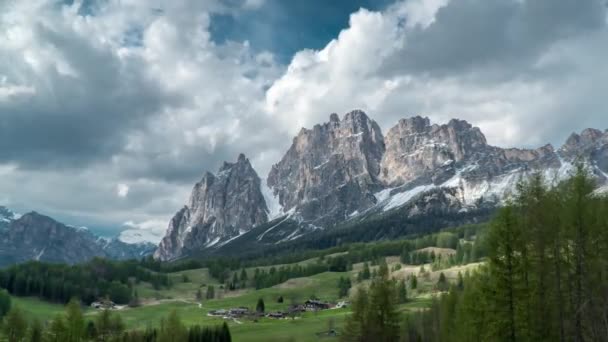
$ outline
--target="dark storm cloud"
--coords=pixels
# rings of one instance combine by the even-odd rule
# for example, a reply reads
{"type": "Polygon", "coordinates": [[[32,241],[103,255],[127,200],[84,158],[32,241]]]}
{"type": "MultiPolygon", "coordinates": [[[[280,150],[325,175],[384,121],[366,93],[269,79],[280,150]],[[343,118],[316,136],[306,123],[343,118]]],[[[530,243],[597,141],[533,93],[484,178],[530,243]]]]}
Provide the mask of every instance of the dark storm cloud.
{"type": "MultiPolygon", "coordinates": [[[[13,162],[24,168],[83,166],[88,163],[107,158],[123,148],[126,134],[135,126],[152,116],[172,99],[161,91],[156,83],[148,79],[136,62],[127,60],[122,61],[108,51],[94,48],[83,36],[61,34],[39,24],[34,31],[38,39],[58,54],[70,68],[74,75],[59,72],[55,66],[48,66],[41,75],[26,71],[30,76],[35,93],[30,97],[0,103],[0,163],[13,162]]],[[[11,67],[23,64],[9,59],[0,64],[0,70],[11,75],[11,67]]]]}
{"type": "Polygon", "coordinates": [[[459,0],[451,1],[436,13],[435,21],[427,27],[416,27],[406,35],[405,47],[386,62],[384,73],[406,72],[413,73],[452,74],[487,68],[492,69],[502,74],[512,73],[514,69],[527,70],[531,63],[552,44],[557,41],[600,29],[606,25],[605,4],[603,0],[547,0],[521,1],[486,0],[459,0]]]}

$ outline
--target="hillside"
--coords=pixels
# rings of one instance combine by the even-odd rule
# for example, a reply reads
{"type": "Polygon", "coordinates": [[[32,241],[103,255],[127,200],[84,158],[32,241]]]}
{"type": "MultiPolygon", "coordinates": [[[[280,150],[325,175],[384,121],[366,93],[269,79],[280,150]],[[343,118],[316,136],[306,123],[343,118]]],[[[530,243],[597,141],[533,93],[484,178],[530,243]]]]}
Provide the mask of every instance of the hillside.
{"type": "MultiPolygon", "coordinates": [[[[458,272],[464,273],[475,268],[475,263],[468,267],[443,265],[438,260],[434,263],[408,264],[402,262],[401,246],[411,246],[412,250],[406,254],[427,253],[430,247],[414,249],[418,246],[434,245],[444,240],[437,235],[426,235],[415,239],[408,239],[382,243],[374,242],[356,246],[350,251],[337,253],[332,250],[318,251],[318,256],[293,263],[270,264],[237,268],[227,273],[224,282],[214,278],[208,268],[200,268],[168,273],[170,287],[158,286],[146,281],[139,281],[132,289],[138,296],[139,307],[123,307],[113,312],[120,316],[128,329],[144,329],[151,325],[156,326],[167,313],[175,310],[185,325],[201,324],[207,326],[217,325],[225,320],[220,317],[208,317],[209,311],[242,307],[254,310],[258,299],[264,299],[266,312],[286,311],[291,304],[302,303],[311,298],[317,298],[325,302],[336,303],[349,299],[339,295],[340,290],[338,285],[343,278],[352,281],[351,295],[358,287],[368,287],[370,280],[357,280],[365,264],[370,265],[370,272],[377,272],[380,263],[385,262],[391,270],[391,275],[398,281],[403,280],[408,283],[408,300],[399,306],[400,315],[405,315],[429,306],[433,297],[437,295],[436,284],[441,272],[445,273],[450,282],[458,282],[458,272]],[[318,273],[305,277],[295,277],[268,287],[257,288],[252,278],[258,272],[269,274],[290,268],[332,264],[332,260],[351,260],[355,261],[345,271],[331,272],[321,269],[318,273]],[[238,277],[244,272],[249,276],[245,286],[229,290],[229,284],[234,274],[238,277]],[[365,257],[362,251],[386,251],[387,255],[380,258],[371,256],[365,257]],[[411,288],[410,280],[413,275],[417,276],[419,280],[416,290],[411,288]],[[205,298],[210,287],[214,287],[213,299],[205,298]],[[202,300],[196,296],[200,292],[203,296],[202,300]],[[280,304],[278,298],[284,298],[280,304]],[[396,254],[389,255],[394,250],[396,254]]],[[[294,341],[317,341],[317,334],[328,330],[330,326],[339,331],[343,326],[345,318],[350,314],[350,307],[302,313],[287,319],[260,318],[252,319],[246,317],[226,320],[235,341],[263,341],[288,339],[294,341]]],[[[59,305],[43,302],[38,299],[13,297],[14,302],[34,317],[44,320],[50,319],[63,308],[59,305]]],[[[476,233],[483,227],[463,227],[444,233],[454,237],[453,241],[460,237],[472,243],[476,233]]],[[[93,319],[99,314],[98,310],[86,308],[85,319],[93,319]]]]}

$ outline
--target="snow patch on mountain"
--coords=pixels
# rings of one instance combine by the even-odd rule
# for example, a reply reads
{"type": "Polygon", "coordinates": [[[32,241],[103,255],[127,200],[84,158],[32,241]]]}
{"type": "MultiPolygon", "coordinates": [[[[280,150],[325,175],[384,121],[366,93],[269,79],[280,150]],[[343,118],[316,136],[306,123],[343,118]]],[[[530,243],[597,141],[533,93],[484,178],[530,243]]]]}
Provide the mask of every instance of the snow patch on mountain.
{"type": "Polygon", "coordinates": [[[275,195],[272,190],[267,184],[267,182],[261,182],[261,192],[265,200],[268,210],[268,220],[270,221],[281,216],[285,214],[283,206],[280,204],[278,195],[275,195]]]}
{"type": "Polygon", "coordinates": [[[413,198],[418,195],[434,188],[436,186],[431,184],[429,185],[423,185],[415,187],[413,189],[403,192],[398,193],[391,196],[387,203],[383,206],[383,211],[388,211],[395,208],[399,207],[407,203],[413,198]]]}

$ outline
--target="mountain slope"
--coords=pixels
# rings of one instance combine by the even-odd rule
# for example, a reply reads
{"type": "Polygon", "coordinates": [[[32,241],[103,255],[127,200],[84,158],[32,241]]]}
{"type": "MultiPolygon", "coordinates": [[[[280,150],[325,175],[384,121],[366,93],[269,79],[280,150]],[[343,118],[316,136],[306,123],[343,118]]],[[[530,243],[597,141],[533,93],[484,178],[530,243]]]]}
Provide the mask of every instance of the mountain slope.
{"type": "Polygon", "coordinates": [[[162,260],[168,260],[175,259],[191,251],[206,247],[210,247],[220,242],[244,233],[254,226],[267,222],[268,218],[268,210],[261,189],[261,181],[247,158],[242,153],[234,164],[225,162],[216,175],[206,171],[201,181],[194,186],[189,202],[172,219],[166,234],[155,253],[155,257],[162,260]]]}
{"type": "Polygon", "coordinates": [[[14,220],[14,215],[6,221],[5,229],[0,230],[0,267],[30,260],[36,260],[63,263],[77,263],[86,261],[94,257],[105,257],[115,259],[127,259],[140,258],[150,254],[157,248],[151,244],[140,244],[134,245],[121,242],[115,239],[108,240],[97,237],[86,229],[68,226],[48,217],[32,211],[14,220]]]}
{"type": "Polygon", "coordinates": [[[268,177],[268,185],[277,197],[285,212],[294,211],[303,221],[319,226],[335,223],[348,217],[351,213],[362,210],[374,204],[373,193],[382,188],[377,178],[380,171],[380,162],[385,149],[383,136],[379,126],[362,111],[348,112],[341,121],[336,114],[331,114],[329,122],[314,126],[312,130],[302,129],[281,161],[273,166],[268,177]]]}
{"type": "MultiPolygon", "coordinates": [[[[281,216],[269,222],[265,220],[250,221],[240,226],[241,235],[235,233],[237,226],[232,227],[232,233],[223,235],[215,241],[207,239],[191,244],[192,248],[180,254],[222,254],[241,253],[247,249],[271,248],[281,244],[294,244],[331,238],[348,240],[348,228],[355,235],[381,239],[440,228],[439,223],[446,226],[471,222],[487,217],[492,210],[503,203],[513,193],[519,180],[537,172],[541,172],[548,183],[555,184],[568,176],[578,162],[583,163],[596,178],[599,192],[608,188],[608,131],[589,129],[571,135],[559,150],[548,144],[535,149],[503,148],[490,145],[481,130],[465,121],[454,119],[445,124],[432,124],[429,119],[418,116],[400,120],[384,137],[378,125],[363,112],[357,110],[348,113],[341,119],[335,114],[331,114],[329,122],[301,130],[282,159],[272,167],[267,179],[271,194],[268,199],[279,202],[281,216]],[[366,222],[393,222],[388,226],[376,227],[366,222]],[[398,217],[405,222],[403,227],[388,217],[398,217]],[[427,227],[415,227],[412,222],[425,223],[427,227]],[[361,226],[371,231],[362,233],[361,226]]],[[[173,220],[170,227],[174,239],[184,246],[194,237],[189,232],[185,234],[171,227],[183,221],[190,222],[190,210],[186,206],[173,220]]]]}

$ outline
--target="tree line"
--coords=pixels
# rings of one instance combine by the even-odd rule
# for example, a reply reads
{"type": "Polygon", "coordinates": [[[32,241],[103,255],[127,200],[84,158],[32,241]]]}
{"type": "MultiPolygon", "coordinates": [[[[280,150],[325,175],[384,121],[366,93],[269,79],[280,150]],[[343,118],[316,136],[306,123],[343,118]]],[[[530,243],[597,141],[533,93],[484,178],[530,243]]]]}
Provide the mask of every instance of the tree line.
{"type": "Polygon", "coordinates": [[[608,337],[608,199],[594,192],[594,183],[584,166],[578,166],[575,174],[569,179],[554,187],[547,186],[547,181],[538,174],[520,183],[513,199],[499,211],[488,232],[488,264],[473,275],[465,278],[463,287],[454,287],[432,305],[432,310],[408,317],[402,337],[404,341],[589,341],[606,341],[608,337]]]}
{"type": "MultiPolygon", "coordinates": [[[[26,314],[18,307],[12,307],[2,318],[0,315],[0,330],[8,342],[78,342],[91,341],[116,342],[231,342],[231,336],[227,323],[214,327],[205,327],[198,325],[185,327],[176,311],[172,311],[166,318],[162,318],[158,328],[149,327],[144,330],[126,330],[121,316],[108,310],[100,311],[93,320],[88,320],[83,314],[80,301],[73,299],[68,304],[64,313],[56,316],[48,322],[41,322],[35,319],[30,321],[26,318],[26,314]]],[[[0,299],[4,296],[0,292],[0,299]]]]}
{"type": "Polygon", "coordinates": [[[66,303],[72,298],[76,297],[81,299],[86,305],[103,297],[107,297],[116,303],[127,304],[132,300],[134,295],[133,286],[141,281],[150,282],[156,288],[167,287],[171,285],[169,277],[165,274],[156,273],[144,268],[136,261],[112,261],[100,258],[95,258],[89,262],[77,265],[54,264],[44,262],[32,261],[12,266],[0,271],[0,288],[6,289],[15,296],[33,296],[53,302],[66,303]]]}

